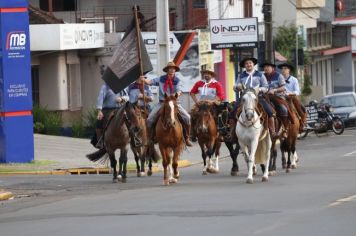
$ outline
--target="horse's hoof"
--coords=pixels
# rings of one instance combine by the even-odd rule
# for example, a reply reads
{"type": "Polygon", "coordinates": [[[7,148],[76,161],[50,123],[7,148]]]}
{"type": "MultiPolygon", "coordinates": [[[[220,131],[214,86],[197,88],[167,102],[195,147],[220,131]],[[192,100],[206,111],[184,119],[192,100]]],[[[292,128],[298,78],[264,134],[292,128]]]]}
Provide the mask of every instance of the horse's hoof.
{"type": "Polygon", "coordinates": [[[147,173],[143,172],[138,173],[140,174],[140,177],[143,177],[147,175],[145,174],[147,173]]]}
{"type": "Polygon", "coordinates": [[[269,174],[269,176],[276,176],[277,174],[277,172],[275,171],[270,171],[269,174]]]}
{"type": "Polygon", "coordinates": [[[163,183],[164,186],[169,186],[170,185],[169,180],[164,180],[163,183]]]}
{"type": "Polygon", "coordinates": [[[287,168],[285,164],[282,164],[282,169],[286,169],[287,168]]]}
{"type": "Polygon", "coordinates": [[[287,168],[286,171],[286,173],[290,173],[290,168],[287,168]]]}
{"type": "Polygon", "coordinates": [[[253,184],[253,179],[248,178],[246,181],[247,184],[253,184]]]}
{"type": "Polygon", "coordinates": [[[118,181],[118,179],[117,178],[113,178],[112,182],[115,183],[119,182],[118,181]]]}
{"type": "Polygon", "coordinates": [[[125,177],[126,178],[122,178],[121,181],[122,183],[126,183],[127,182],[127,178],[125,177]]]}
{"type": "Polygon", "coordinates": [[[298,167],[295,165],[291,165],[291,169],[296,169],[298,167]]]}
{"type": "Polygon", "coordinates": [[[268,177],[264,176],[262,178],[262,182],[268,182],[268,177]]]}
{"type": "Polygon", "coordinates": [[[202,175],[207,175],[207,171],[205,169],[202,173],[202,175]]]}
{"type": "Polygon", "coordinates": [[[178,180],[174,178],[173,178],[169,180],[170,185],[171,183],[174,184],[178,182],[178,180]]]}
{"type": "Polygon", "coordinates": [[[210,168],[208,169],[209,173],[215,174],[219,172],[217,169],[213,168],[210,168]]]}
{"type": "Polygon", "coordinates": [[[152,176],[152,170],[148,170],[147,173],[148,176],[152,176]]]}
{"type": "Polygon", "coordinates": [[[178,180],[179,178],[180,180],[180,175],[178,174],[179,175],[174,175],[174,178],[178,180]]]}
{"type": "Polygon", "coordinates": [[[231,171],[231,176],[238,176],[239,174],[239,172],[237,171],[231,171]]]}
{"type": "Polygon", "coordinates": [[[118,181],[122,181],[122,176],[120,174],[117,178],[118,181]]]}

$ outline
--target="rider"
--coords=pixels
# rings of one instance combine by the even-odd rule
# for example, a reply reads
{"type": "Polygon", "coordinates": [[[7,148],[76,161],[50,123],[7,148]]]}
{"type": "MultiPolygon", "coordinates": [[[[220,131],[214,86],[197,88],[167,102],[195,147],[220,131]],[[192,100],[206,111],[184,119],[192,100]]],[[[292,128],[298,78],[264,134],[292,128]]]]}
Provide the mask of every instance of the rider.
{"type": "Polygon", "coordinates": [[[278,64],[278,68],[282,70],[281,71],[282,74],[285,79],[286,84],[285,85],[286,91],[286,95],[290,95],[291,98],[292,96],[292,101],[295,107],[300,118],[300,131],[302,131],[305,125],[306,119],[306,112],[305,108],[299,100],[299,99],[295,98],[295,97],[300,95],[300,89],[298,81],[299,80],[290,74],[294,69],[295,68],[293,66],[287,63],[284,63],[279,65],[278,64]]]}
{"type": "MultiPolygon", "coordinates": [[[[141,75],[140,80],[144,80],[146,84],[155,86],[159,86],[159,102],[153,109],[150,113],[147,119],[147,123],[149,131],[151,133],[150,137],[153,142],[155,134],[154,130],[158,117],[158,113],[164,101],[164,94],[171,95],[175,95],[173,94],[177,93],[179,97],[182,93],[182,88],[181,90],[182,85],[180,79],[174,74],[181,69],[173,62],[169,62],[162,70],[167,74],[153,79],[152,80],[146,79],[141,75]]],[[[185,141],[187,146],[192,146],[192,145],[189,139],[191,126],[190,123],[190,116],[188,112],[182,107],[180,103],[178,103],[179,114],[180,114],[182,121],[185,141]]]]}
{"type": "MultiPolygon", "coordinates": [[[[190,92],[191,97],[195,103],[196,104],[200,101],[215,101],[220,102],[224,100],[225,98],[224,92],[221,84],[219,81],[215,80],[216,75],[214,71],[207,69],[203,69],[202,68],[201,73],[203,79],[199,81],[196,82],[190,92]],[[196,94],[199,94],[199,97],[197,98],[196,94]]],[[[194,127],[196,110],[196,105],[192,108],[191,117],[191,121],[192,127],[194,127]]],[[[191,134],[193,142],[194,141],[196,140],[194,128],[193,128],[191,134]]]]}
{"type": "Polygon", "coordinates": [[[147,109],[149,113],[151,111],[151,107],[148,103],[153,101],[153,95],[151,90],[149,86],[144,84],[140,79],[137,79],[136,81],[128,86],[128,88],[129,102],[132,104],[136,104],[137,102],[137,106],[143,110],[147,109]],[[144,94],[141,92],[144,91],[144,94]]]}
{"type": "MultiPolygon", "coordinates": [[[[277,136],[275,130],[274,120],[272,107],[270,105],[261,94],[267,93],[268,88],[268,84],[265,76],[259,71],[255,70],[255,66],[257,63],[257,58],[244,58],[240,63],[240,67],[245,68],[245,70],[238,77],[236,82],[234,86],[234,91],[237,92],[242,91],[244,87],[248,89],[251,88],[253,89],[257,87],[259,88],[260,94],[258,97],[259,102],[267,114],[268,118],[268,125],[271,136],[274,138],[277,136]]],[[[232,113],[230,113],[230,118],[229,122],[231,128],[232,126],[231,132],[232,138],[235,133],[236,119],[235,115],[236,115],[237,106],[236,105],[232,113]]],[[[240,102],[240,98],[237,96],[236,104],[238,105],[240,102]]]]}
{"type": "Polygon", "coordinates": [[[101,87],[97,100],[96,108],[98,113],[97,112],[96,131],[96,137],[98,138],[91,143],[99,149],[103,147],[103,142],[98,142],[103,134],[103,130],[106,124],[107,123],[111,113],[116,109],[120,107],[123,102],[128,101],[129,97],[128,96],[127,89],[125,89],[115,94],[105,82],[101,87]]]}
{"type": "MultiPolygon", "coordinates": [[[[286,92],[285,84],[285,80],[281,74],[276,71],[275,70],[276,65],[270,62],[266,62],[261,65],[264,69],[264,74],[267,80],[269,87],[267,94],[271,96],[275,95],[280,98],[285,99],[285,90],[286,92]]],[[[288,116],[288,107],[285,105],[278,102],[274,99],[271,99],[272,104],[274,105],[277,110],[277,114],[280,118],[282,122],[285,129],[284,132],[284,136],[286,136],[288,132],[289,123],[288,116]]]]}

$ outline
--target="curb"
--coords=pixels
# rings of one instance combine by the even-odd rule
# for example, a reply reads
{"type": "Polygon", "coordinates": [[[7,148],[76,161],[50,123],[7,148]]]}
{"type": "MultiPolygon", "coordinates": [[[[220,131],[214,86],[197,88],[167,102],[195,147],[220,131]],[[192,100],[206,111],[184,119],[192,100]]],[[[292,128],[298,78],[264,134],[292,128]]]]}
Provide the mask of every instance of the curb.
{"type": "MultiPolygon", "coordinates": [[[[6,176],[27,175],[78,175],[99,174],[109,174],[110,172],[110,168],[69,168],[71,169],[66,169],[47,171],[33,171],[11,172],[4,172],[0,173],[0,176],[6,176]]],[[[188,167],[193,165],[190,161],[186,160],[180,160],[178,161],[178,165],[181,169],[182,168],[188,167]]],[[[156,166],[151,169],[155,173],[162,171],[162,167],[156,167],[156,166]]],[[[131,169],[126,171],[129,173],[136,173],[136,169],[131,169]]]]}
{"type": "Polygon", "coordinates": [[[13,197],[13,194],[10,192],[0,192],[0,201],[4,201],[9,199],[13,197]]]}

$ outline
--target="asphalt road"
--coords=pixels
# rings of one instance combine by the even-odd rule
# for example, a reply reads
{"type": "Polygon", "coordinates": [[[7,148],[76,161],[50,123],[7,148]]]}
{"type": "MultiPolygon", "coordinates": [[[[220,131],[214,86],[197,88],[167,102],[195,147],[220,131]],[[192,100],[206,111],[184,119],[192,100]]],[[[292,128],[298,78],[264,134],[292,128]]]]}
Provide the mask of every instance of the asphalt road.
{"type": "Polygon", "coordinates": [[[226,159],[221,162],[220,173],[206,176],[201,175],[202,166],[198,165],[182,169],[180,183],[168,187],[162,186],[162,173],[157,173],[151,177],[138,178],[130,174],[127,183],[111,183],[111,175],[63,176],[0,176],[0,185],[18,195],[15,199],[0,203],[0,235],[98,235],[109,234],[132,235],[287,235],[349,235],[356,235],[356,130],[347,130],[343,136],[330,135],[323,137],[308,137],[298,143],[298,152],[300,159],[298,168],[287,174],[280,168],[280,157],[278,161],[278,176],[271,176],[268,183],[262,183],[260,170],[253,185],[245,184],[246,168],[243,158],[239,156],[241,172],[238,177],[230,177],[231,160],[226,159]]]}

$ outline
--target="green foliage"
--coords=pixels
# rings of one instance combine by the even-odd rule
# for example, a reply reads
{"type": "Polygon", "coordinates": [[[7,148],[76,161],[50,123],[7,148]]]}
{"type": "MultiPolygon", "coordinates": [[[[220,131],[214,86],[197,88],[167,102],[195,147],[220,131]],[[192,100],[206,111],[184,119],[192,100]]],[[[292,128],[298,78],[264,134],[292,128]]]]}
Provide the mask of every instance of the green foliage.
{"type": "Polygon", "coordinates": [[[77,137],[80,138],[85,137],[85,129],[82,119],[78,120],[77,120],[72,123],[72,125],[73,137],[77,137]]]}
{"type": "Polygon", "coordinates": [[[60,133],[60,129],[62,125],[62,118],[60,113],[58,112],[49,111],[46,107],[41,107],[40,105],[36,104],[33,107],[34,130],[35,132],[55,135],[59,135],[60,133]]]}
{"type": "MultiPolygon", "coordinates": [[[[287,57],[288,61],[292,61],[291,55],[291,51],[296,48],[296,37],[298,30],[298,28],[293,25],[288,25],[290,26],[284,26],[278,27],[278,29],[276,35],[274,39],[276,50],[284,56],[287,57]]],[[[298,35],[298,48],[301,48],[305,47],[305,41],[301,35],[298,35]]]]}
{"type": "Polygon", "coordinates": [[[304,77],[304,81],[302,91],[302,95],[307,96],[308,96],[312,93],[311,84],[311,79],[309,75],[305,75],[304,77]]]}
{"type": "Polygon", "coordinates": [[[49,112],[44,124],[44,125],[46,129],[46,133],[52,135],[59,135],[60,133],[60,129],[62,126],[62,118],[60,113],[58,112],[49,112]]]}
{"type": "Polygon", "coordinates": [[[84,123],[86,127],[95,127],[95,126],[97,119],[97,112],[96,108],[90,108],[92,109],[88,109],[85,114],[84,119],[84,123]]]}

